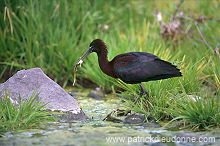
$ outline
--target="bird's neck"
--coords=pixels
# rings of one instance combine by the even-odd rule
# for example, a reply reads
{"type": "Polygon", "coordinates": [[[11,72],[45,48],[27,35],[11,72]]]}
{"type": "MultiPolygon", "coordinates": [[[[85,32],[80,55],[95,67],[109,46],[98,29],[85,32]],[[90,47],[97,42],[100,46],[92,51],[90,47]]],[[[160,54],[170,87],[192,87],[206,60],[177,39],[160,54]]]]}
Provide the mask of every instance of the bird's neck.
{"type": "Polygon", "coordinates": [[[98,59],[99,65],[102,71],[106,74],[114,78],[117,78],[114,72],[113,65],[108,61],[107,56],[107,49],[105,50],[102,51],[104,52],[97,53],[98,57],[98,59]]]}

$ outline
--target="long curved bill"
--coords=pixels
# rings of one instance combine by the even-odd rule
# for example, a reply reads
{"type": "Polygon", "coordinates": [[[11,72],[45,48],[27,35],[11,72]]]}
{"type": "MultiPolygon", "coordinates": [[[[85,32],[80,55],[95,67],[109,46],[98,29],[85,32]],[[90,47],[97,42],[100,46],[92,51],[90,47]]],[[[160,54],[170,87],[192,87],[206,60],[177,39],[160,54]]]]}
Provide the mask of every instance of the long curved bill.
{"type": "Polygon", "coordinates": [[[88,56],[91,52],[92,54],[92,48],[90,47],[80,58],[80,60],[84,60],[83,59],[87,57],[85,56],[88,56]]]}
{"type": "Polygon", "coordinates": [[[83,62],[83,58],[84,60],[91,52],[92,54],[92,48],[90,47],[79,59],[74,67],[74,76],[73,87],[76,81],[76,74],[78,66],[82,67],[81,66],[83,62]]]}

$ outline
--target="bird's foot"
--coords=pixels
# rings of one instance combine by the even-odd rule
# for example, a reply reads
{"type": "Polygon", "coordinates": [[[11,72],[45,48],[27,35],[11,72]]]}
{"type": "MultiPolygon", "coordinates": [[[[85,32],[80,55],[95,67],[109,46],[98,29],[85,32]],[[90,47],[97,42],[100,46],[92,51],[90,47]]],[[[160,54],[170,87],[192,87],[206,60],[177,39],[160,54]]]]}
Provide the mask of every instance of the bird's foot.
{"type": "Polygon", "coordinates": [[[149,94],[142,84],[140,82],[140,96],[139,94],[140,97],[144,95],[147,95],[145,96],[149,97],[149,94]]]}

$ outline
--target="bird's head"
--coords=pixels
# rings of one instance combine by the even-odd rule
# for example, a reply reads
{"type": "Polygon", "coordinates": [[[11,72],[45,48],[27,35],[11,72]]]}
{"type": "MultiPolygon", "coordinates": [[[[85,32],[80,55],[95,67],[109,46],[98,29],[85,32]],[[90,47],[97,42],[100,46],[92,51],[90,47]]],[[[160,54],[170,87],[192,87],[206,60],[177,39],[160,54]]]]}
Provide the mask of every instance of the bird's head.
{"type": "Polygon", "coordinates": [[[90,44],[89,49],[93,50],[91,51],[94,52],[98,53],[102,51],[102,50],[107,48],[104,42],[100,39],[97,39],[93,40],[90,44]]]}
{"type": "Polygon", "coordinates": [[[89,49],[80,57],[81,59],[82,60],[91,53],[93,52],[97,52],[95,53],[99,54],[104,51],[106,51],[107,54],[107,49],[105,48],[107,48],[104,42],[100,39],[96,39],[92,41],[89,46],[89,49]]]}

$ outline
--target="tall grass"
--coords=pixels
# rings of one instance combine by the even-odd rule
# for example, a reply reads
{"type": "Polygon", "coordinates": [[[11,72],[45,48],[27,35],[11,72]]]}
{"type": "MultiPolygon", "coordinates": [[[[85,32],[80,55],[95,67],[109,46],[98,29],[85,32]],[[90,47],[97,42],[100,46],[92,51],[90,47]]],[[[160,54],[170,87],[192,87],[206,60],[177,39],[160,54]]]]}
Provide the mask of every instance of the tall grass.
{"type": "Polygon", "coordinates": [[[122,30],[120,31],[126,30],[129,24],[124,26],[122,24],[129,22],[130,17],[136,9],[136,8],[130,6],[135,2],[123,1],[109,1],[105,2],[97,0],[93,1],[82,1],[78,0],[68,1],[67,0],[61,1],[57,0],[53,1],[41,1],[43,2],[32,0],[16,1],[6,0],[4,9],[2,6],[0,16],[1,20],[0,39],[1,47],[0,51],[1,77],[5,74],[10,73],[12,74],[18,70],[25,68],[41,67],[46,73],[56,81],[65,86],[67,82],[73,79],[72,74],[73,68],[78,58],[88,46],[91,41],[96,37],[103,38],[106,34],[108,35],[110,30],[104,30],[103,25],[109,25],[112,31],[112,27],[117,31],[122,30]],[[125,13],[130,15],[122,15],[125,13]]]}
{"type": "Polygon", "coordinates": [[[6,94],[4,97],[0,97],[0,132],[2,132],[20,129],[34,128],[38,126],[40,123],[51,122],[56,120],[56,119],[52,114],[51,112],[45,110],[46,104],[41,103],[41,101],[37,100],[38,96],[39,95],[34,93],[25,101],[24,102],[20,96],[19,100],[20,99],[17,103],[15,101],[14,104],[10,98],[10,94],[6,94]]]}
{"type": "Polygon", "coordinates": [[[202,99],[198,97],[189,98],[188,96],[184,96],[178,100],[175,101],[175,104],[170,104],[171,108],[169,109],[163,109],[167,112],[175,117],[177,117],[173,120],[182,119],[182,123],[183,122],[187,123],[187,126],[191,126],[193,129],[202,128],[207,128],[215,126],[220,126],[220,106],[219,108],[220,101],[220,97],[210,97],[206,99],[202,99]]]}
{"type": "Polygon", "coordinates": [[[76,49],[76,45],[80,48],[83,43],[78,42],[84,38],[83,33],[80,33],[85,25],[80,25],[82,20],[78,17],[70,16],[71,12],[72,13],[81,12],[80,17],[86,17],[86,13],[78,10],[81,9],[76,6],[81,1],[74,1],[71,3],[76,3],[74,9],[68,8],[68,4],[67,1],[55,1],[51,2],[45,1],[32,1],[17,1],[16,7],[13,10],[10,6],[10,1],[6,1],[6,6],[4,14],[3,29],[1,29],[1,39],[2,44],[1,55],[1,64],[4,65],[2,68],[7,68],[12,67],[15,71],[22,68],[26,68],[41,67],[46,73],[57,81],[61,81],[65,84],[71,77],[72,70],[76,59],[75,53],[79,53],[80,49],[76,49]],[[76,35],[79,32],[82,36],[76,35]]]}

